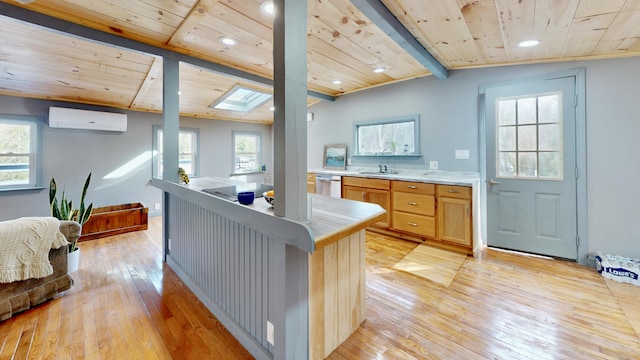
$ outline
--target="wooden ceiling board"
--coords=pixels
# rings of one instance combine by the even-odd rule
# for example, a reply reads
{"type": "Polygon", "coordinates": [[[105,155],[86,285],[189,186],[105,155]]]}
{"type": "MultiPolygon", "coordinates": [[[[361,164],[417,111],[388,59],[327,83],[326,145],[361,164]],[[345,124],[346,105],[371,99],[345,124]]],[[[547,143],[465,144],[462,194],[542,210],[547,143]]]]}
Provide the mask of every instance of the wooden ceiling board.
{"type": "Polygon", "coordinates": [[[506,61],[520,62],[532,60],[533,50],[530,48],[519,48],[518,43],[522,41],[536,39],[537,35],[534,33],[535,21],[534,17],[529,15],[535,14],[535,1],[530,1],[496,0],[496,6],[506,53],[507,57],[506,61]]]}
{"type": "MultiPolygon", "coordinates": [[[[416,39],[439,60],[446,68],[453,69],[471,64],[483,64],[480,53],[463,15],[457,1],[445,1],[429,0],[425,2],[418,0],[403,1],[399,0],[384,0],[391,10],[406,27],[416,35],[416,39]]],[[[471,10],[467,9],[468,17],[471,10]]]]}
{"type": "MultiPolygon", "coordinates": [[[[253,21],[259,23],[268,28],[272,28],[273,24],[273,15],[266,14],[260,9],[260,5],[265,0],[220,0],[220,3],[234,10],[239,13],[244,14],[253,21]]],[[[310,2],[315,0],[309,0],[310,2]]]]}
{"type": "Polygon", "coordinates": [[[506,58],[506,55],[499,25],[498,16],[495,6],[494,0],[458,0],[458,4],[461,10],[461,13],[473,38],[478,52],[478,57],[471,59],[467,59],[469,64],[473,63],[486,65],[503,63],[506,58]]]}
{"type": "Polygon", "coordinates": [[[0,26],[3,30],[0,43],[16,45],[11,51],[21,52],[27,55],[38,55],[43,52],[59,56],[74,57],[93,63],[94,67],[116,60],[123,65],[120,67],[133,71],[143,71],[150,63],[151,56],[134,51],[129,51],[119,48],[54,32],[49,31],[39,26],[28,24],[1,16],[0,17],[0,26]]]}
{"type": "Polygon", "coordinates": [[[387,68],[386,75],[393,79],[406,78],[408,73],[418,74],[414,71],[424,73],[425,69],[417,60],[410,55],[398,44],[383,32],[375,25],[358,9],[347,0],[322,0],[323,7],[322,13],[334,7],[341,16],[333,17],[323,16],[323,19],[335,20],[332,24],[338,21],[345,26],[355,26],[356,28],[350,31],[343,31],[344,27],[337,28],[341,35],[345,35],[348,39],[358,44],[373,54],[377,60],[375,63],[369,63],[363,64],[372,70],[378,67],[382,67],[387,68]]]}
{"type": "Polygon", "coordinates": [[[0,25],[4,30],[0,42],[0,65],[5,70],[0,78],[0,87],[4,88],[3,94],[9,94],[13,91],[20,93],[30,92],[31,96],[38,95],[48,99],[83,102],[109,106],[127,107],[143,80],[149,65],[153,61],[153,57],[108,46],[48,31],[38,26],[30,25],[0,16],[0,25]]]}
{"type": "MultiPolygon", "coordinates": [[[[175,30],[175,26],[164,24],[156,19],[130,13],[116,4],[133,2],[131,0],[119,2],[104,1],[64,0],[39,0],[27,5],[22,5],[10,0],[2,0],[2,2],[10,3],[58,18],[113,34],[129,38],[157,46],[163,46],[169,39],[171,35],[175,30]]],[[[148,12],[154,11],[150,5],[148,12]]],[[[133,0],[139,4],[139,0],[133,0]]]]}
{"type": "Polygon", "coordinates": [[[619,12],[623,7],[628,0],[609,0],[605,1],[599,0],[581,0],[576,11],[575,18],[582,18],[606,14],[615,14],[619,12]]]}
{"type": "Polygon", "coordinates": [[[547,59],[557,59],[564,57],[565,48],[572,45],[567,43],[568,33],[574,18],[575,13],[580,0],[537,0],[535,6],[534,38],[540,41],[544,46],[537,46],[532,49],[534,58],[547,59]]]}
{"type": "Polygon", "coordinates": [[[571,28],[568,32],[564,56],[571,58],[577,58],[589,55],[593,55],[594,50],[606,31],[607,27],[612,23],[616,16],[616,13],[605,13],[607,14],[589,16],[582,18],[576,18],[572,23],[571,28]]]}

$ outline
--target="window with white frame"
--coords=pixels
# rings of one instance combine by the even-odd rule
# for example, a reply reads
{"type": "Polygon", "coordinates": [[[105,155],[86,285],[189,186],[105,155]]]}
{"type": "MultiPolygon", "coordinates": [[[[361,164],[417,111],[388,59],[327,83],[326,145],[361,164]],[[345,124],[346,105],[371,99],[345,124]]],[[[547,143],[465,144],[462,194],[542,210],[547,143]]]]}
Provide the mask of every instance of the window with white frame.
{"type": "MultiPolygon", "coordinates": [[[[179,150],[178,159],[179,163],[179,167],[183,168],[188,176],[197,176],[199,173],[199,158],[198,153],[199,131],[198,129],[185,128],[180,128],[179,133],[179,142],[178,146],[179,150]]],[[[154,138],[153,147],[155,158],[153,170],[154,177],[158,178],[162,178],[163,139],[163,134],[162,127],[158,126],[154,126],[154,138]]]]}
{"type": "Polygon", "coordinates": [[[261,171],[262,158],[261,157],[261,132],[236,131],[232,131],[232,147],[232,173],[236,174],[256,172],[261,171]]]}
{"type": "Polygon", "coordinates": [[[563,162],[562,136],[562,117],[561,106],[562,102],[561,93],[549,93],[547,94],[536,94],[519,97],[497,99],[497,119],[498,141],[497,176],[504,178],[523,178],[547,180],[563,180],[562,166],[563,162]]]}
{"type": "Polygon", "coordinates": [[[0,190],[10,190],[37,187],[42,169],[41,160],[41,151],[39,151],[41,140],[41,128],[40,121],[35,117],[12,115],[0,115],[0,190]]]}

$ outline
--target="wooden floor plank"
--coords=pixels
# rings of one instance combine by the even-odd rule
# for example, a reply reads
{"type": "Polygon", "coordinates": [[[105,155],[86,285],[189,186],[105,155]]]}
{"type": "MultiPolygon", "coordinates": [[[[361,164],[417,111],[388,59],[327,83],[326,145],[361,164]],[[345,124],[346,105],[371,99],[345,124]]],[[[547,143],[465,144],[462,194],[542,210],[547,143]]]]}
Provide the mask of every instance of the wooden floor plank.
{"type": "MultiPolygon", "coordinates": [[[[529,257],[490,250],[484,251],[479,258],[467,257],[448,288],[413,275],[393,270],[393,266],[414,249],[418,244],[367,232],[366,248],[367,302],[367,318],[360,328],[330,355],[329,359],[587,359],[640,359],[640,353],[640,287],[604,279],[593,270],[573,263],[529,257]]],[[[149,230],[83,242],[80,269],[74,274],[75,286],[49,302],[0,323],[0,360],[13,358],[46,359],[113,359],[130,358],[155,359],[251,359],[250,355],[161,260],[161,218],[150,218],[149,230]]]]}

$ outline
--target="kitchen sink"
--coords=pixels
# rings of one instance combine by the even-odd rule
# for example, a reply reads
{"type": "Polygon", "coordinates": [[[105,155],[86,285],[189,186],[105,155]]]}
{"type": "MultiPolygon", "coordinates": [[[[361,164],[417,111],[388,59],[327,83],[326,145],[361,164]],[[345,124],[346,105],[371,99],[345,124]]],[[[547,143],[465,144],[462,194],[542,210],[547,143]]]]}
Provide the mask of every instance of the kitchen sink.
{"type": "Polygon", "coordinates": [[[380,172],[378,171],[359,171],[358,174],[369,175],[393,175],[398,173],[395,171],[380,172]]]}

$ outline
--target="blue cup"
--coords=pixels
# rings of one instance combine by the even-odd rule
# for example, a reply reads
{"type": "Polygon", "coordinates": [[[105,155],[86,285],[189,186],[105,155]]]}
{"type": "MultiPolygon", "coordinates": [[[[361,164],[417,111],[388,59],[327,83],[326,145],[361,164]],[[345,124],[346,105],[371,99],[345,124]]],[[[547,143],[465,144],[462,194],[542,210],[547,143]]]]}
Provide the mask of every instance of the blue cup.
{"type": "Polygon", "coordinates": [[[241,192],[236,195],[240,204],[247,205],[251,204],[254,202],[255,194],[254,192],[241,192]]]}

